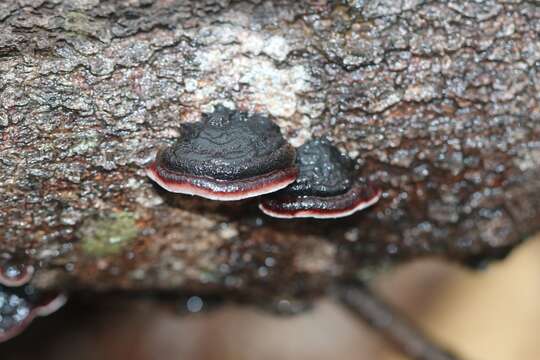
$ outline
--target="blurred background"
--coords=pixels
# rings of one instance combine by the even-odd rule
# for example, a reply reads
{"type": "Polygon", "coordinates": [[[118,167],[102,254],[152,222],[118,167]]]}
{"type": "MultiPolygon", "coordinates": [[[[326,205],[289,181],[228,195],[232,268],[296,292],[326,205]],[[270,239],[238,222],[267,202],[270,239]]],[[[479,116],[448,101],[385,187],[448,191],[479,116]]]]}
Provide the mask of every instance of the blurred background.
{"type": "MultiPolygon", "coordinates": [[[[77,298],[51,317],[36,320],[24,334],[7,343],[0,345],[1,360],[52,359],[102,360],[115,359],[190,359],[194,360],[293,359],[393,360],[406,359],[397,353],[380,337],[338,305],[327,299],[320,300],[312,310],[293,317],[280,317],[254,308],[229,305],[189,315],[180,315],[170,308],[149,300],[120,300],[116,297],[94,301],[86,296],[83,301],[77,298]]],[[[540,235],[517,249],[504,261],[492,263],[486,270],[476,272],[436,259],[426,259],[403,265],[378,277],[372,285],[386,300],[402,310],[428,333],[467,359],[484,360],[533,360],[540,359],[539,333],[540,329],[540,235]]]]}

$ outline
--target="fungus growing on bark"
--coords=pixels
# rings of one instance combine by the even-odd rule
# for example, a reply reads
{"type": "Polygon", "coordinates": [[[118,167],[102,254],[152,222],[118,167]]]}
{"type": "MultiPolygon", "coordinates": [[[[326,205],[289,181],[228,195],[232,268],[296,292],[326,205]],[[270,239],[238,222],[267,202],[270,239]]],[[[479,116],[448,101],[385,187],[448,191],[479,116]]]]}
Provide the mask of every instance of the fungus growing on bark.
{"type": "Polygon", "coordinates": [[[13,288],[7,287],[0,285],[0,343],[6,341],[19,334],[31,323],[34,318],[41,316],[46,316],[58,310],[66,301],[66,296],[58,293],[42,293],[38,291],[33,287],[29,285],[13,288]]]}
{"type": "Polygon", "coordinates": [[[170,192],[201,196],[205,198],[224,201],[239,200],[273,192],[285,187],[296,180],[298,171],[295,165],[295,150],[282,136],[279,127],[268,118],[257,114],[250,116],[246,113],[228,109],[218,105],[213,113],[202,116],[202,121],[182,125],[180,137],[174,145],[158,152],[156,159],[147,170],[148,176],[159,185],[170,192]]]}
{"type": "Polygon", "coordinates": [[[0,285],[3,285],[7,287],[18,287],[24,285],[30,281],[34,272],[34,267],[25,263],[8,260],[4,262],[0,263],[0,285]]]}
{"type": "Polygon", "coordinates": [[[288,187],[264,198],[259,205],[260,209],[267,215],[280,218],[303,218],[307,217],[320,218],[338,218],[348,216],[377,202],[381,194],[380,190],[372,186],[359,183],[354,177],[354,164],[351,159],[341,154],[338,149],[325,139],[316,139],[306,143],[297,149],[297,163],[299,170],[299,175],[296,181],[288,187]]]}

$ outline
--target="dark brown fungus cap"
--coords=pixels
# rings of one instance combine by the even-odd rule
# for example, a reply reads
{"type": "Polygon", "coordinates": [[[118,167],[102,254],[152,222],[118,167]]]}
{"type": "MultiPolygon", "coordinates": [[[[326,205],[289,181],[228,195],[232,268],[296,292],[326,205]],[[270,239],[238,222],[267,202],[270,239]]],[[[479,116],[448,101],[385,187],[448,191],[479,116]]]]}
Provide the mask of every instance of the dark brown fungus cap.
{"type": "Polygon", "coordinates": [[[0,285],[0,343],[8,340],[22,332],[32,321],[35,317],[49,315],[60,308],[66,302],[66,296],[58,293],[41,293],[30,285],[14,288],[10,288],[0,285]]]}
{"type": "Polygon", "coordinates": [[[348,216],[377,202],[380,197],[381,191],[373,187],[358,183],[355,178],[353,161],[343,155],[327,139],[315,139],[304,144],[297,150],[297,163],[299,170],[299,175],[296,181],[285,189],[270,195],[262,200],[259,206],[262,211],[268,215],[280,218],[302,218],[306,217],[321,218],[338,218],[348,216]]]}
{"type": "Polygon", "coordinates": [[[203,115],[202,121],[183,125],[180,137],[174,145],[159,152],[154,162],[147,170],[148,176],[163,188],[171,192],[195,195],[210,199],[224,201],[244,199],[276,191],[285,187],[296,180],[298,171],[295,165],[295,150],[283,137],[278,126],[265,116],[257,115],[250,116],[246,113],[230,110],[222,106],[216,106],[214,113],[203,115]]]}

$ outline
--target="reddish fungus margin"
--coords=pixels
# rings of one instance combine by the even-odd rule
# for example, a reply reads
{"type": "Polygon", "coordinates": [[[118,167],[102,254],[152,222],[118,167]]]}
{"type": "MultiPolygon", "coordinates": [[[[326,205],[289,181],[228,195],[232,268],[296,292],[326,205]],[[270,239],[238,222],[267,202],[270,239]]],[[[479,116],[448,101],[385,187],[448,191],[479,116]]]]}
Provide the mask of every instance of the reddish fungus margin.
{"type": "Polygon", "coordinates": [[[262,212],[270,216],[283,219],[300,218],[335,219],[349,216],[378,202],[381,196],[381,190],[368,188],[358,185],[341,195],[327,197],[317,196],[298,196],[285,194],[281,196],[272,197],[262,200],[259,206],[262,212]]]}
{"type": "Polygon", "coordinates": [[[34,266],[30,265],[22,264],[17,264],[10,262],[8,262],[0,266],[0,284],[9,287],[19,287],[24,285],[28,283],[31,279],[35,271],[34,266]]]}
{"type": "Polygon", "coordinates": [[[18,335],[25,330],[36,317],[41,317],[49,315],[55,312],[63,306],[67,300],[67,296],[61,293],[49,294],[40,298],[37,302],[29,300],[25,292],[19,292],[0,289],[0,317],[3,321],[0,321],[0,343],[7,341],[18,335]]]}
{"type": "Polygon", "coordinates": [[[226,201],[232,201],[245,199],[271,193],[284,188],[295,181],[299,170],[294,167],[278,170],[263,175],[237,180],[222,180],[174,172],[164,168],[154,161],[147,169],[147,175],[156,183],[166,190],[173,193],[180,193],[190,195],[194,195],[213,200],[226,201]]]}

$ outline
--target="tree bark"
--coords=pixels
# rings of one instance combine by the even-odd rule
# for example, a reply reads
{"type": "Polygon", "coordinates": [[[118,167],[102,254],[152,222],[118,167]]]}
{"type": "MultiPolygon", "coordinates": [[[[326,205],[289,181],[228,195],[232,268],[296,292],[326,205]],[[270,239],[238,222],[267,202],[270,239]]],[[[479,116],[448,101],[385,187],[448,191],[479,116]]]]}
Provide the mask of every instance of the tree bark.
{"type": "Polygon", "coordinates": [[[535,1],[438,2],[415,0],[393,1],[232,1],[132,0],[118,1],[9,0],[0,3],[0,252],[3,263],[25,263],[35,266],[34,285],[45,288],[68,288],[196,291],[239,295],[257,299],[287,295],[304,296],[324,291],[332,279],[419,256],[436,255],[459,261],[481,261],[501,256],[540,227],[540,76],[540,5],[535,1]],[[295,146],[314,136],[327,136],[358,163],[360,177],[376,183],[385,191],[382,200],[371,209],[341,221],[290,221],[269,219],[258,211],[256,200],[233,203],[217,203],[164,192],[147,180],[144,171],[158,147],[173,144],[181,122],[194,121],[219,102],[242,110],[270,114],[295,146]]]}

